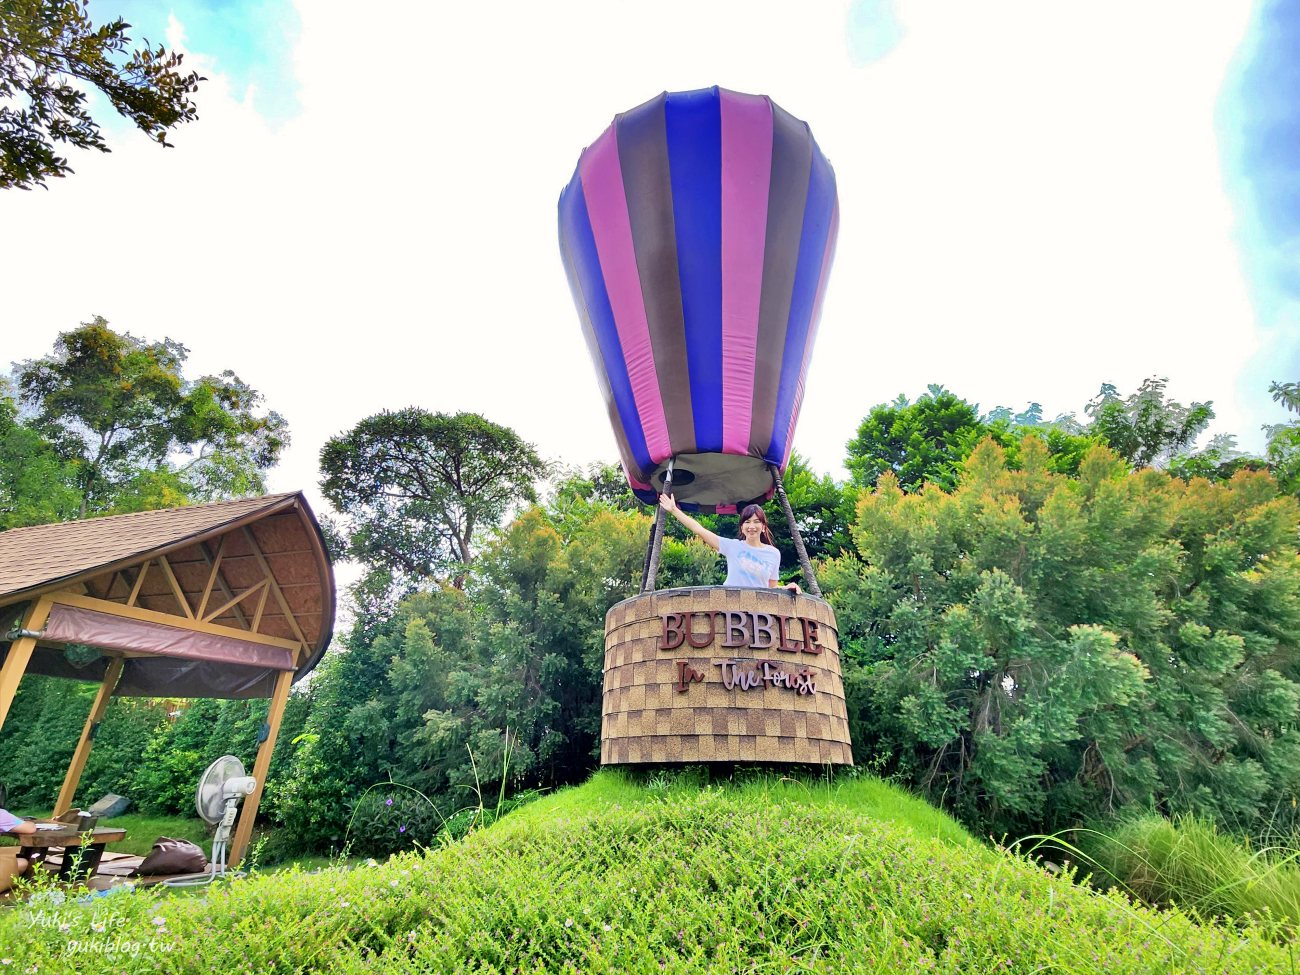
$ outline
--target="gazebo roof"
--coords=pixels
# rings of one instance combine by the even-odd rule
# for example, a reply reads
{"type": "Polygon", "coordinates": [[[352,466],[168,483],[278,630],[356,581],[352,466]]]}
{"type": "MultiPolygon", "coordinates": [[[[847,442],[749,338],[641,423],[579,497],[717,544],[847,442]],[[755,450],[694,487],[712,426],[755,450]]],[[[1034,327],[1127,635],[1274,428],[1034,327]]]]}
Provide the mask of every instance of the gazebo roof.
{"type": "Polygon", "coordinates": [[[295,680],[310,671],[322,656],[332,633],[335,599],[332,569],[317,522],[301,492],[0,531],[0,638],[34,600],[48,600],[55,608],[43,630],[29,672],[91,680],[101,679],[111,655],[127,658],[118,694],[232,697],[269,696],[276,671],[293,670],[295,680]],[[99,661],[70,662],[67,644],[84,644],[104,651],[99,661]]]}

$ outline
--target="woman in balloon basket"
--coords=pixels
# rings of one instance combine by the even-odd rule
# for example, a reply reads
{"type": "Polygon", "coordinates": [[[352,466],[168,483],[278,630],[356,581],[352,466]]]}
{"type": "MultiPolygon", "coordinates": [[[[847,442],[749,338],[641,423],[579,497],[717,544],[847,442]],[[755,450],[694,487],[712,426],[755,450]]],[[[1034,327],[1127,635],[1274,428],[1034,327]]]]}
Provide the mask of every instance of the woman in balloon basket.
{"type": "MultiPolygon", "coordinates": [[[[727,575],[723,585],[729,587],[763,588],[782,587],[779,579],[780,553],[773,543],[773,538],[763,508],[757,504],[749,504],[740,513],[739,537],[735,539],[721,537],[706,528],[691,516],[681,511],[672,495],[661,494],[658,499],[661,506],[710,547],[724,555],[727,560],[727,575]]],[[[801,592],[798,583],[790,582],[783,587],[794,593],[801,592]]]]}

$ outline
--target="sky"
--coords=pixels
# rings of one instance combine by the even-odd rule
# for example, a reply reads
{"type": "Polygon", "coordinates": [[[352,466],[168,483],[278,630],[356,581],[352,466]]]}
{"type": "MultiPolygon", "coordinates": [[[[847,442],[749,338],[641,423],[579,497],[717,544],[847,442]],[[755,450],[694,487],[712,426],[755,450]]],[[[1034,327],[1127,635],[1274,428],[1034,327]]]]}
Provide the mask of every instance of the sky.
{"type": "Polygon", "coordinates": [[[781,2],[386,3],[381,6],[260,0],[93,0],[94,17],[125,16],[136,35],[180,48],[204,75],[197,122],[177,130],[167,151],[115,119],[106,127],[112,154],[72,152],[75,174],[42,190],[0,196],[0,334],[8,362],[48,353],[58,333],[101,314],[118,330],[185,343],[193,376],[232,368],[289,421],[294,443],[270,479],[272,490],[304,490],[321,512],[316,458],[324,441],[385,407],[477,412],[514,428],[550,459],[573,465],[616,460],[615,446],[558,255],[555,204],[581,153],[619,113],[663,92],[714,86],[767,95],[809,125],[839,180],[840,235],[794,445],[818,471],[842,477],[845,444],[872,405],[940,383],[984,409],[1040,402],[1047,416],[1080,411],[1104,381],[1132,393],[1146,376],[1166,376],[1177,400],[1213,400],[1220,431],[1262,449],[1261,425],[1285,418],[1267,396],[1268,381],[1300,379],[1300,131],[1299,3],[1197,2],[781,2]]]}

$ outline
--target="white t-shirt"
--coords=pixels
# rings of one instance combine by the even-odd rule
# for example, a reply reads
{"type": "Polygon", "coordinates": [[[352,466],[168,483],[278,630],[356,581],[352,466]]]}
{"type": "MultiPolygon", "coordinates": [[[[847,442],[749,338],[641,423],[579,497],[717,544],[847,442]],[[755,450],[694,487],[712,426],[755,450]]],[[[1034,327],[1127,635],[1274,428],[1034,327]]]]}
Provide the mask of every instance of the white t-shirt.
{"type": "Polygon", "coordinates": [[[723,586],[740,587],[769,588],[771,580],[779,577],[780,554],[777,548],[768,545],[751,546],[745,541],[738,539],[719,537],[719,550],[727,559],[728,572],[723,586]]]}

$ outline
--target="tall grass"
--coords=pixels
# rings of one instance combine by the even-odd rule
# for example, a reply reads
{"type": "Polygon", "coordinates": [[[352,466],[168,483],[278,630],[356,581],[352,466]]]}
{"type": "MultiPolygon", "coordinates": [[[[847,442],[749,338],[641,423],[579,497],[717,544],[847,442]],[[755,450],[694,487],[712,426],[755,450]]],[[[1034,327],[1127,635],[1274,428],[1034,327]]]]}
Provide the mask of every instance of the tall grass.
{"type": "Polygon", "coordinates": [[[1269,919],[1281,922],[1294,930],[1300,925],[1300,851],[1286,847],[1253,848],[1247,842],[1219,831],[1213,824],[1192,816],[1178,817],[1172,821],[1153,813],[1119,821],[1104,829],[1080,831],[1078,845],[1102,881],[1113,881],[1141,900],[1157,906],[1177,905],[1195,910],[1201,916],[1237,919],[1269,919]]]}

